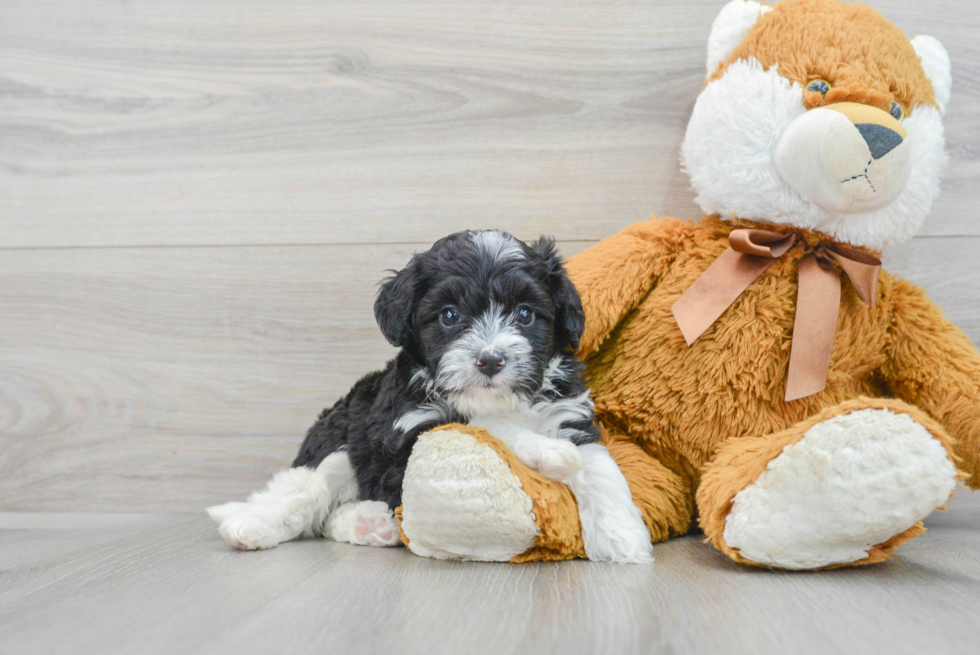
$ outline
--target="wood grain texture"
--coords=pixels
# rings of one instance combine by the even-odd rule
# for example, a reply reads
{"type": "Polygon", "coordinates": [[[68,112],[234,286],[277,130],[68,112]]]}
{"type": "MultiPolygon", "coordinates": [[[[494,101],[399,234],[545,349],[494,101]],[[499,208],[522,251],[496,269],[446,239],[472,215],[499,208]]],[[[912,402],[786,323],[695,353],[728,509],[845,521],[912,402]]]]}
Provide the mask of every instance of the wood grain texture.
{"type": "MultiPolygon", "coordinates": [[[[128,1],[0,0],[0,510],[196,511],[206,504],[241,496],[288,462],[316,413],[393,354],[372,322],[371,303],[378,278],[441,235],[466,227],[503,227],[525,238],[555,233],[569,255],[649,214],[698,215],[676,154],[701,81],[707,33],[723,0],[501,3],[491,2],[336,2],[128,1]]],[[[954,91],[947,122],[951,161],[944,194],[920,237],[888,256],[888,267],[922,284],[976,343],[980,340],[980,228],[973,217],[980,177],[980,52],[973,35],[980,4],[965,0],[929,4],[885,0],[874,3],[910,34],[926,31],[945,41],[954,63],[954,91]]]]}
{"type": "MultiPolygon", "coordinates": [[[[532,4],[460,1],[319,2],[127,1],[4,0],[0,13],[0,247],[402,242],[427,243],[455,228],[497,226],[526,237],[547,230],[565,239],[598,239],[649,214],[697,216],[687,179],[678,168],[678,148],[693,103],[701,87],[707,34],[723,0],[546,1],[532,4]]],[[[929,2],[881,0],[873,3],[910,35],[927,32],[943,40],[953,60],[954,89],[946,123],[951,159],[944,192],[923,235],[980,234],[975,208],[980,162],[980,48],[975,37],[980,5],[972,0],[929,2]]]]}
{"type": "Polygon", "coordinates": [[[6,655],[148,653],[340,653],[354,655],[396,652],[411,655],[471,654],[722,653],[737,655],[860,653],[971,655],[976,652],[975,618],[980,610],[980,493],[955,497],[948,510],[929,519],[930,532],[902,547],[895,561],[867,568],[813,573],[779,573],[737,566],[692,535],[656,545],[654,565],[608,565],[581,561],[516,565],[450,562],[419,558],[402,549],[371,549],[317,539],[285,544],[270,551],[243,553],[229,549],[206,518],[168,515],[114,515],[0,514],[0,650],[6,655]]]}
{"type": "Polygon", "coordinates": [[[372,306],[376,283],[386,268],[403,266],[411,250],[393,246],[301,247],[9,251],[0,261],[0,291],[5,339],[0,344],[0,501],[6,509],[162,509],[194,511],[205,497],[211,502],[220,488],[258,466],[268,470],[289,464],[301,437],[323,407],[345,392],[360,375],[380,367],[393,353],[374,324],[372,306]]]}
{"type": "MultiPolygon", "coordinates": [[[[10,250],[0,257],[0,476],[0,510],[198,511],[205,505],[240,497],[264,483],[272,471],[289,464],[303,435],[321,409],[346,392],[362,374],[380,367],[394,353],[375,325],[372,308],[376,284],[387,268],[401,267],[416,247],[410,245],[209,247],[10,250]]],[[[980,237],[916,239],[894,253],[889,267],[925,285],[950,317],[980,344],[980,287],[962,281],[980,279],[980,237]],[[948,261],[948,275],[935,264],[948,261]]],[[[589,242],[562,242],[563,251],[572,255],[589,242]]]]}

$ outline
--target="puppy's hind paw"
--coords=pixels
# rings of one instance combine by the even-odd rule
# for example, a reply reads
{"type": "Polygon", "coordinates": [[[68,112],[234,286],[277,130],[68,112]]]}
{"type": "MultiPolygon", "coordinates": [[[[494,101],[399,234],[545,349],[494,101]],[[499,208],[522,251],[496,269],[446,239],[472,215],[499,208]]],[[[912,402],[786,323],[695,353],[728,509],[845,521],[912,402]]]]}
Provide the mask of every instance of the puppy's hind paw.
{"type": "Polygon", "coordinates": [[[249,511],[253,508],[247,502],[230,502],[221,505],[217,505],[206,508],[206,511],[211,519],[220,525],[226,520],[232,516],[249,511]]]}
{"type": "Polygon", "coordinates": [[[386,504],[382,502],[374,502],[372,508],[361,508],[358,515],[355,531],[359,542],[368,546],[381,547],[400,545],[401,539],[397,524],[392,513],[386,504]]]}
{"type": "Polygon", "coordinates": [[[578,448],[572,443],[564,440],[542,438],[522,443],[516,447],[515,454],[525,464],[550,479],[558,481],[566,480],[576,474],[581,467],[582,461],[578,448]]]}
{"type": "MultiPolygon", "coordinates": [[[[238,505],[243,505],[248,509],[231,514],[223,520],[219,528],[219,532],[224,539],[235,548],[241,550],[262,550],[272,548],[282,542],[285,537],[282,526],[264,516],[244,503],[234,503],[238,505]]],[[[209,508],[209,513],[214,517],[209,508]]]]}
{"type": "Polygon", "coordinates": [[[378,547],[396,546],[402,543],[398,527],[392,512],[386,503],[379,501],[361,501],[343,505],[333,512],[328,520],[327,533],[333,540],[359,545],[378,547]]]}

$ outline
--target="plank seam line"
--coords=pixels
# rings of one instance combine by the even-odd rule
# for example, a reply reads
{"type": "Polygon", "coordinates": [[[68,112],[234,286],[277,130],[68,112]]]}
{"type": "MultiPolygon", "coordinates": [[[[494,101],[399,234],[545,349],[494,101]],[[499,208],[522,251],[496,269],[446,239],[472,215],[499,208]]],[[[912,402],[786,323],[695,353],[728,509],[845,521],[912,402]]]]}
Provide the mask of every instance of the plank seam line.
{"type": "MultiPolygon", "coordinates": [[[[378,242],[357,242],[263,243],[201,244],[142,244],[108,245],[50,246],[0,246],[0,252],[31,251],[100,250],[179,249],[222,248],[258,248],[281,247],[287,248],[300,247],[340,247],[363,246],[430,246],[432,241],[380,241],[378,242]]],[[[951,234],[949,235],[920,235],[913,237],[913,240],[951,239],[980,239],[980,234],[951,234]]],[[[566,239],[555,237],[559,243],[594,243],[602,239],[584,239],[580,238],[566,239]]]]}

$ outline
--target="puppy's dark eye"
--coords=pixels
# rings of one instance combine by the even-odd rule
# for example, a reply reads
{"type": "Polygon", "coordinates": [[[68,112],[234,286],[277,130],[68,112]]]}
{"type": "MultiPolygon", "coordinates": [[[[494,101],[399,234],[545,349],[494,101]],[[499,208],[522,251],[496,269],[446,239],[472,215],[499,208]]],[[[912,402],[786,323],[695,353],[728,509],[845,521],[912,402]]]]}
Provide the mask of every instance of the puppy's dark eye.
{"type": "Polygon", "coordinates": [[[516,321],[521,325],[528,326],[533,323],[535,316],[533,311],[527,305],[521,305],[516,309],[515,314],[516,321]]]}
{"type": "Polygon", "coordinates": [[[826,95],[831,88],[828,82],[822,79],[818,79],[810,82],[807,86],[808,91],[820,93],[822,95],[826,95]]]}
{"type": "Polygon", "coordinates": [[[443,309],[440,318],[441,323],[446,327],[452,327],[456,325],[460,322],[461,318],[456,309],[448,306],[447,308],[443,309]]]}
{"type": "Polygon", "coordinates": [[[903,118],[904,114],[902,107],[897,103],[893,102],[890,106],[890,113],[896,120],[900,120],[903,118]]]}

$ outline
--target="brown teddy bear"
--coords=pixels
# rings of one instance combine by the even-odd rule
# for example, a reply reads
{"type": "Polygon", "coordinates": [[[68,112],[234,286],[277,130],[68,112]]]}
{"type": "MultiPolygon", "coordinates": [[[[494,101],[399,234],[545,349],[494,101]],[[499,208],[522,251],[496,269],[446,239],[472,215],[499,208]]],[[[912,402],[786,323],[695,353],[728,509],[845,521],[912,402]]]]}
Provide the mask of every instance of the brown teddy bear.
{"type": "MultiPolygon", "coordinates": [[[[682,158],[706,217],[697,222],[663,219],[633,225],[572,258],[567,266],[583,300],[588,321],[580,350],[607,446],[624,473],[654,542],[687,532],[696,516],[709,542],[737,562],[790,569],[819,569],[887,560],[899,544],[924,532],[921,520],[950,497],[958,478],[980,487],[980,353],[915,285],[880,270],[879,253],[910,238],[923,222],[937,193],[945,159],[942,119],[950,94],[949,60],[938,40],[922,35],[911,40],[872,8],[830,0],[785,0],[771,6],[735,0],[721,10],[709,38],[706,81],[687,128],[682,158]]],[[[523,561],[587,556],[591,535],[582,535],[574,497],[569,490],[522,465],[503,445],[479,429],[453,424],[421,436],[405,474],[401,528],[411,551],[429,557],[523,561]]]]}

